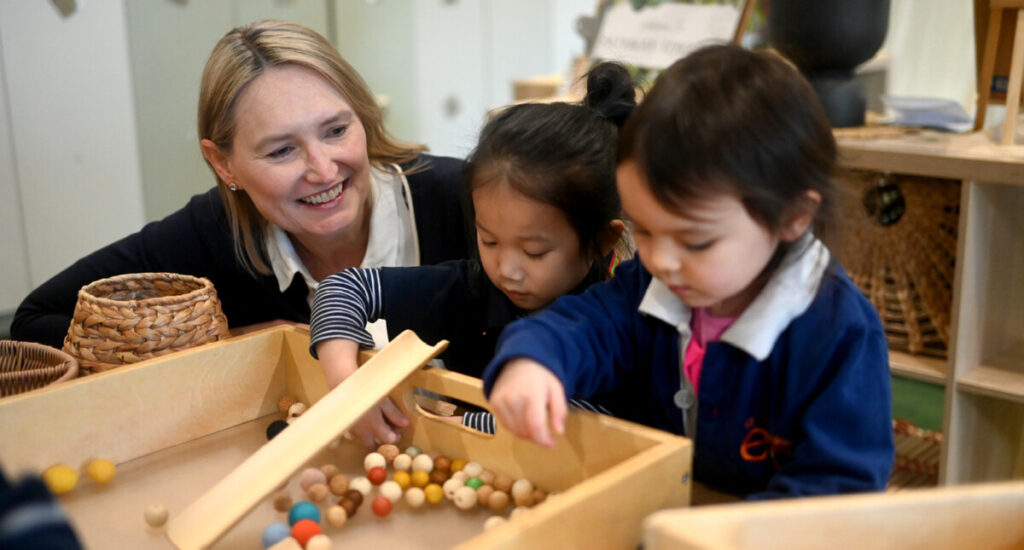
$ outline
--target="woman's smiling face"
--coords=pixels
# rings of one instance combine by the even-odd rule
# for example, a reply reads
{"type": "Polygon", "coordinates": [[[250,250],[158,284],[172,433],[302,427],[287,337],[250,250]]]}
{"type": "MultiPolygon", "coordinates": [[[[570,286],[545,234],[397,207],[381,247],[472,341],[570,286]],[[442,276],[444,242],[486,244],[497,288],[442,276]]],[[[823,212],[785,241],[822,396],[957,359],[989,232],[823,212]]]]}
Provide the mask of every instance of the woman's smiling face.
{"type": "Polygon", "coordinates": [[[236,129],[232,150],[224,158],[217,172],[224,181],[236,184],[239,190],[247,193],[259,211],[271,222],[300,240],[315,240],[339,235],[354,227],[359,228],[369,214],[370,168],[364,128],[345,97],[327,80],[312,70],[296,65],[272,67],[246,87],[239,96],[234,111],[236,129]]]}

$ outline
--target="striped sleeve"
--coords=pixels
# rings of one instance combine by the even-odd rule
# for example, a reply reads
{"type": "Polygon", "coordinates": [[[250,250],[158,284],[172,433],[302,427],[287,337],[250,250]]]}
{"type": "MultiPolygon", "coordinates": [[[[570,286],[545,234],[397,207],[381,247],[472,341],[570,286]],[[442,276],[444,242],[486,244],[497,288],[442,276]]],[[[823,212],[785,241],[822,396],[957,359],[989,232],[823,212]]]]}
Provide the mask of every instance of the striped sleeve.
{"type": "MultiPolygon", "coordinates": [[[[487,434],[492,434],[496,433],[496,425],[494,417],[492,413],[485,411],[480,412],[471,412],[465,413],[462,417],[462,425],[487,434]]],[[[591,403],[581,399],[570,399],[568,402],[570,406],[576,408],[609,416],[613,416],[608,409],[600,405],[591,403]]]]}
{"type": "Polygon", "coordinates": [[[363,347],[370,348],[374,346],[373,338],[365,328],[368,322],[376,321],[381,313],[382,305],[382,293],[379,270],[375,268],[350,268],[329,276],[320,282],[315,292],[312,305],[310,326],[311,334],[310,353],[317,358],[315,348],[319,342],[330,339],[344,339],[357,342],[363,347]]]}

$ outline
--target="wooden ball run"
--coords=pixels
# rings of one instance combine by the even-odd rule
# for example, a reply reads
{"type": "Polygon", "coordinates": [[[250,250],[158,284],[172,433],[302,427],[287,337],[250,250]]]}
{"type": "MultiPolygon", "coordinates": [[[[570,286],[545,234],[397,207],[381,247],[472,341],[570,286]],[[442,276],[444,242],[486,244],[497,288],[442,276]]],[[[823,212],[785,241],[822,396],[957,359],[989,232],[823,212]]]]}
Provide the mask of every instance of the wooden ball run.
{"type": "Polygon", "coordinates": [[[282,325],[1,400],[0,445],[0,460],[9,471],[42,470],[55,463],[80,464],[91,457],[102,457],[117,465],[117,477],[109,484],[82,483],[59,499],[86,548],[259,548],[264,528],[285,516],[274,507],[275,495],[286,490],[295,504],[306,499],[297,482],[303,468],[334,464],[340,471],[331,477],[325,501],[318,504],[321,531],[338,546],[356,547],[511,548],[550,546],[635,548],[641,539],[643,517],[656,509],[685,505],[689,499],[690,441],[611,418],[574,411],[554,448],[548,451],[506,434],[485,435],[440,418],[416,394],[417,388],[485,408],[479,380],[409,362],[405,353],[389,353],[395,344],[407,349],[434,349],[402,336],[366,362],[358,372],[328,394],[319,363],[308,354],[308,332],[282,325]],[[495,514],[479,505],[466,513],[445,500],[441,486],[429,478],[422,487],[415,486],[409,447],[450,458],[457,473],[469,458],[499,475],[522,478],[559,495],[513,517],[510,498],[503,523],[485,531],[483,524],[495,514]],[[338,503],[354,489],[339,486],[367,475],[362,463],[367,452],[353,441],[337,442],[344,429],[387,394],[411,419],[388,471],[391,482],[397,469],[409,473],[409,485],[385,518],[370,511],[378,486],[373,486],[353,517],[338,503]],[[278,407],[281,395],[291,395],[309,407],[268,442],[265,427],[285,414],[278,407]],[[162,528],[150,528],[140,517],[151,502],[167,508],[170,521],[162,528]],[[609,503],[614,503],[615,525],[598,520],[607,515],[609,503]],[[410,458],[407,471],[395,466],[403,453],[410,458]]]}

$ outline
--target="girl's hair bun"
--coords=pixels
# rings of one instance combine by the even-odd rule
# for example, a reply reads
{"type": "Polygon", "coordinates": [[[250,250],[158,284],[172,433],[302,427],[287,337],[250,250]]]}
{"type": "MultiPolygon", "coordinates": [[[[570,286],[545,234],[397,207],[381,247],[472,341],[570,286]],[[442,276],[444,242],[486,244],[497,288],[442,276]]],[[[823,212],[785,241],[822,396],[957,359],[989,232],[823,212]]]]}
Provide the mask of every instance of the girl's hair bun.
{"type": "Polygon", "coordinates": [[[602,62],[592,68],[586,75],[587,93],[583,101],[583,105],[589,108],[599,117],[607,120],[621,127],[637,105],[634,82],[628,70],[622,64],[611,62],[602,62]]]}

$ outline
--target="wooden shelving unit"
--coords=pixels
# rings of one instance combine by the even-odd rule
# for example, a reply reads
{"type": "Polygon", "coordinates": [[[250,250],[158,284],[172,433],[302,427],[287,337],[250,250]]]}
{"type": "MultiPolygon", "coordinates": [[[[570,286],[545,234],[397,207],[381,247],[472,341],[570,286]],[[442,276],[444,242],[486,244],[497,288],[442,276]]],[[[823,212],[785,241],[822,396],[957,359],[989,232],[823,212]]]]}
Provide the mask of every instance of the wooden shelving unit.
{"type": "Polygon", "coordinates": [[[841,160],[844,167],[962,180],[949,361],[890,352],[892,372],[912,378],[943,384],[946,389],[940,483],[951,484],[1024,477],[1024,145],[996,145],[996,138],[984,131],[961,135],[928,131],[894,138],[864,139],[839,139],[841,160]]]}

